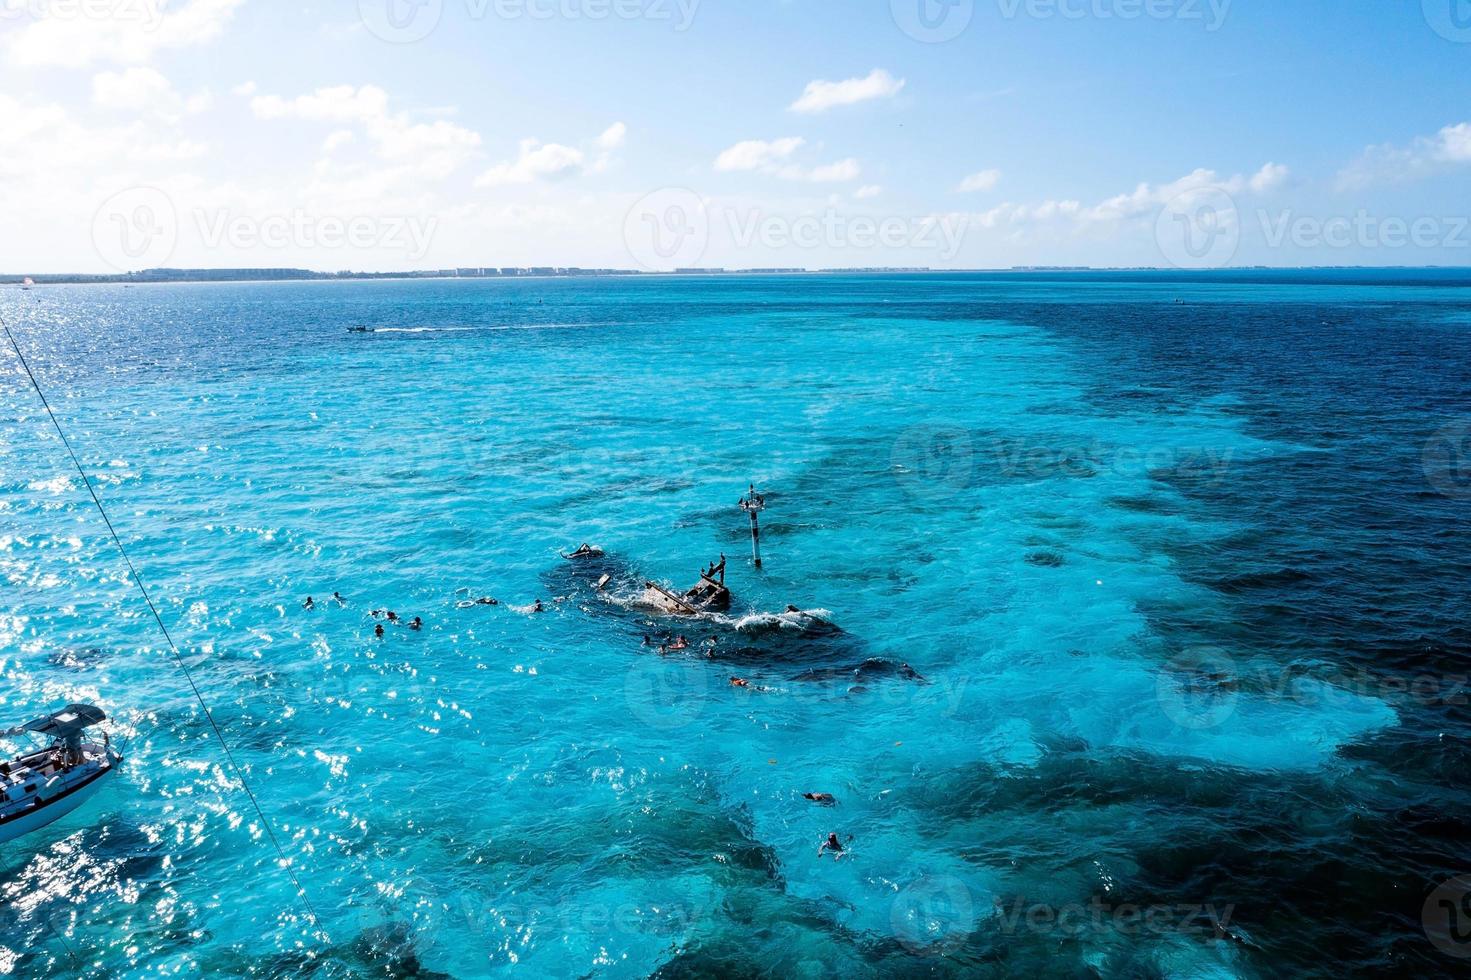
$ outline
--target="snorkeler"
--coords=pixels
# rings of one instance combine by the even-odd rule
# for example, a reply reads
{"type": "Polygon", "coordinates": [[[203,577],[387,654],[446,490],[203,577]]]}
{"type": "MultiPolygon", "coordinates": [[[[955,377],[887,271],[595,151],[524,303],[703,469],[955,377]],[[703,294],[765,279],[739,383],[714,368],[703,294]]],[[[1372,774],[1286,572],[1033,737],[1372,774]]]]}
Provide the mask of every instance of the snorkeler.
{"type": "Polygon", "coordinates": [[[833,852],[835,861],[841,859],[845,852],[844,846],[839,840],[835,833],[830,833],[827,838],[820,847],[817,855],[820,859],[828,850],[833,852]]]}
{"type": "Polygon", "coordinates": [[[803,794],[804,799],[821,805],[830,807],[836,804],[836,799],[832,794],[826,793],[817,793],[809,792],[803,794]]]}
{"type": "Polygon", "coordinates": [[[303,608],[310,611],[315,609],[315,603],[313,597],[309,595],[303,604],[303,608]]]}

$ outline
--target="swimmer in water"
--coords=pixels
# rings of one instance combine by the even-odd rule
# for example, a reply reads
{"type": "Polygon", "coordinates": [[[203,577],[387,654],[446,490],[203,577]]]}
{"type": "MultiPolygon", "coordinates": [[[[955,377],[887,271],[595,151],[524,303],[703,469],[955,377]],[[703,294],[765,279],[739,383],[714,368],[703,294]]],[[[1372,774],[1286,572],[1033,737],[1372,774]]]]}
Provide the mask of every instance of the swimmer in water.
{"type": "Polygon", "coordinates": [[[334,591],[332,598],[337,602],[339,606],[345,606],[345,600],[342,596],[339,591],[334,591]]]}
{"type": "Polygon", "coordinates": [[[731,677],[730,681],[730,685],[734,687],[745,688],[749,688],[750,686],[749,682],[744,679],[736,677],[731,677]]]}
{"type": "Polygon", "coordinates": [[[303,608],[310,611],[315,609],[315,603],[313,597],[309,595],[303,604],[303,608]]]}
{"type": "Polygon", "coordinates": [[[690,643],[685,636],[679,635],[668,648],[671,651],[680,651],[688,649],[690,643]]]}
{"type": "Polygon", "coordinates": [[[839,840],[835,833],[830,833],[819,849],[817,856],[820,860],[826,851],[833,851],[835,861],[840,860],[845,852],[844,846],[839,840]]]}
{"type": "Polygon", "coordinates": [[[797,606],[790,604],[786,607],[785,613],[800,613],[801,611],[797,606]]]}
{"type": "Polygon", "coordinates": [[[370,611],[370,616],[377,618],[383,615],[385,611],[382,609],[375,609],[370,611]]]}
{"type": "Polygon", "coordinates": [[[408,625],[409,628],[416,631],[421,629],[423,624],[420,617],[416,616],[408,625]]]}
{"type": "Polygon", "coordinates": [[[825,806],[832,806],[836,804],[836,799],[832,794],[826,793],[816,793],[810,792],[803,794],[804,799],[825,806]]]}
{"type": "Polygon", "coordinates": [[[499,604],[497,599],[490,597],[481,597],[474,601],[479,605],[495,606],[499,604]]]}
{"type": "Polygon", "coordinates": [[[386,617],[389,622],[395,624],[399,624],[399,615],[395,612],[390,610],[386,612],[386,617]]]}
{"type": "Polygon", "coordinates": [[[541,599],[539,597],[535,602],[531,610],[532,613],[541,613],[545,611],[545,608],[541,599]]]}
{"type": "Polygon", "coordinates": [[[375,626],[374,633],[376,637],[381,638],[384,636],[385,631],[382,624],[378,622],[375,626]]]}

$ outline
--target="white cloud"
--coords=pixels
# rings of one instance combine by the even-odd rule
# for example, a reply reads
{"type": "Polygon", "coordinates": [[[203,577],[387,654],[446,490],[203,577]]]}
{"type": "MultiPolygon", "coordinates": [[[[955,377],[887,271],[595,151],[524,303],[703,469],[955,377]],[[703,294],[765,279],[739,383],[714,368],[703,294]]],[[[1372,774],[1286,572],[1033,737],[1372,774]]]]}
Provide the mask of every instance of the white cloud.
{"type": "Polygon", "coordinates": [[[483,141],[478,133],[448,121],[414,122],[406,112],[390,113],[388,92],[372,84],[359,87],[345,85],[319,89],[312,93],[288,99],[273,95],[255,96],[250,103],[256,117],[265,120],[292,119],[333,124],[336,128],[358,125],[372,142],[380,159],[406,165],[425,178],[443,178],[456,170],[474,155],[483,141]]]}
{"type": "Polygon", "coordinates": [[[1340,172],[1337,182],[1338,190],[1356,190],[1378,183],[1400,182],[1422,178],[1467,163],[1471,163],[1471,122],[1446,126],[1433,136],[1416,138],[1409,146],[1399,147],[1389,144],[1368,147],[1357,160],[1340,172]]]}
{"type": "Polygon", "coordinates": [[[962,192],[981,192],[993,190],[999,183],[1003,173],[997,169],[988,169],[965,177],[958,186],[958,190],[962,192]]]}
{"type": "Polygon", "coordinates": [[[715,161],[715,170],[722,172],[760,172],[788,180],[819,182],[842,182],[857,179],[861,174],[861,166],[857,160],[850,158],[809,168],[790,162],[792,155],[807,144],[802,137],[788,137],[769,141],[750,140],[737,143],[721,153],[715,161]]]}
{"type": "Polygon", "coordinates": [[[231,90],[231,94],[241,97],[249,97],[255,94],[258,89],[257,83],[251,79],[234,86],[231,90]]]}
{"type": "Polygon", "coordinates": [[[105,71],[94,76],[92,82],[92,97],[94,104],[106,109],[154,115],[169,121],[177,121],[182,115],[202,113],[212,105],[213,99],[207,90],[186,99],[175,91],[168,79],[155,69],[147,67],[132,67],[119,72],[105,71]]]}
{"type": "Polygon", "coordinates": [[[1288,167],[1269,163],[1251,176],[1239,175],[1224,177],[1212,170],[1202,168],[1172,182],[1155,185],[1141,182],[1132,192],[1116,195],[1090,207],[1070,199],[1055,199],[1032,205],[1005,203],[974,216],[976,223],[985,228],[1009,227],[1016,228],[1064,221],[1081,228],[1102,229],[1116,228],[1134,221],[1153,221],[1164,206],[1184,196],[1219,191],[1234,196],[1250,193],[1265,193],[1282,184],[1289,175],[1288,167]]]}
{"type": "Polygon", "coordinates": [[[905,79],[896,79],[887,71],[876,68],[866,77],[837,81],[815,80],[809,83],[801,96],[789,107],[791,111],[802,113],[819,113],[829,109],[897,95],[906,85],[905,79]]]}
{"type": "Polygon", "coordinates": [[[597,144],[602,150],[613,150],[619,148],[624,144],[627,133],[627,126],[620,121],[612,125],[598,137],[597,144]]]}
{"type": "Polygon", "coordinates": [[[21,67],[84,67],[98,61],[135,66],[149,63],[158,51],[192,46],[216,40],[243,0],[196,0],[176,5],[141,1],[127,4],[114,4],[106,16],[88,15],[84,6],[73,3],[31,4],[33,20],[14,32],[4,44],[6,60],[21,67]]]}
{"type": "Polygon", "coordinates": [[[878,185],[866,185],[857,189],[853,195],[857,200],[870,199],[879,196],[884,189],[878,185]]]}
{"type": "Polygon", "coordinates": [[[511,184],[526,184],[545,178],[554,178],[567,175],[584,164],[585,154],[577,149],[553,143],[543,144],[535,139],[522,140],[518,160],[500,164],[480,176],[475,182],[477,187],[490,187],[511,184]]]}
{"type": "Polygon", "coordinates": [[[761,170],[773,166],[790,156],[806,143],[802,137],[789,137],[771,141],[751,140],[740,142],[722,152],[715,161],[715,170],[724,172],[761,170]]]}
{"type": "Polygon", "coordinates": [[[574,176],[579,173],[585,176],[600,173],[607,169],[612,159],[612,152],[623,145],[626,139],[627,127],[623,122],[616,122],[594,139],[577,147],[542,142],[533,138],[522,140],[516,160],[501,163],[482,174],[475,183],[478,188],[531,183],[574,176]]]}
{"type": "Polygon", "coordinates": [[[790,179],[800,179],[815,182],[844,182],[854,180],[861,176],[861,167],[857,160],[850,158],[835,163],[819,166],[804,172],[799,168],[781,171],[781,176],[790,179]]]}

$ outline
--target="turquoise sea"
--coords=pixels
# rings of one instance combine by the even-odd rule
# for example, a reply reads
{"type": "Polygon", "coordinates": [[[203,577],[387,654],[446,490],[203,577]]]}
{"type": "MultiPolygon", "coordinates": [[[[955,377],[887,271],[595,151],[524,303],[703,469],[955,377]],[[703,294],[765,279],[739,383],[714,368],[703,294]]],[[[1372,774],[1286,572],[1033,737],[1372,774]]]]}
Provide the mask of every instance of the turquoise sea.
{"type": "Polygon", "coordinates": [[[0,311],[20,339],[306,887],[326,934],[317,936],[12,353],[0,358],[0,725],[82,699],[104,706],[128,752],[122,772],[82,812],[0,851],[0,973],[18,976],[984,976],[1209,977],[1451,975],[1471,946],[1437,889],[1471,870],[1464,820],[1471,797],[1467,661],[1471,648],[1471,275],[1444,271],[857,275],[45,287],[0,295],[0,311]],[[644,578],[682,587],[724,552],[734,610],[700,623],[660,621],[627,605],[644,578]],[[611,589],[600,596],[560,553],[586,541],[606,548],[611,589]],[[741,496],[753,481],[765,494],[762,569],[753,568],[741,496]],[[642,643],[682,632],[693,648],[664,655],[642,643]],[[372,632],[381,607],[425,625],[372,632]],[[817,854],[829,832],[846,842],[842,860],[817,854]]]}

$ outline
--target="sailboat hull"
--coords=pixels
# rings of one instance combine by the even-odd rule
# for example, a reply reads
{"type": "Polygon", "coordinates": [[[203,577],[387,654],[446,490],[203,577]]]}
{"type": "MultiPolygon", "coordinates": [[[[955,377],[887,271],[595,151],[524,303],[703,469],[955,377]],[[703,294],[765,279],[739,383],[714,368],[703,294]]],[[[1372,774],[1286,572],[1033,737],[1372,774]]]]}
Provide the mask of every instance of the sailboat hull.
{"type": "Polygon", "coordinates": [[[4,844],[41,829],[73,813],[93,797],[117,767],[114,763],[100,769],[88,779],[69,789],[35,809],[0,822],[0,844],[4,844]]]}

